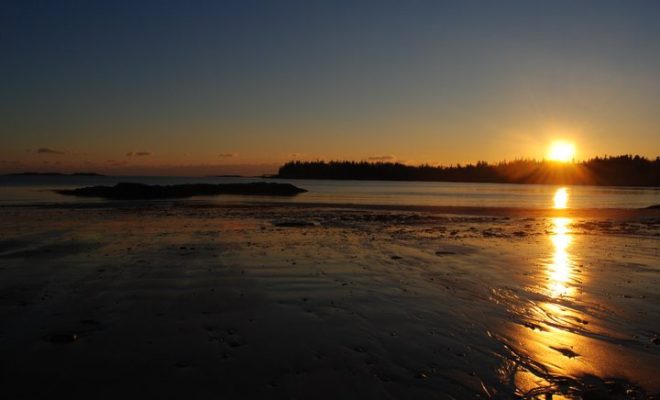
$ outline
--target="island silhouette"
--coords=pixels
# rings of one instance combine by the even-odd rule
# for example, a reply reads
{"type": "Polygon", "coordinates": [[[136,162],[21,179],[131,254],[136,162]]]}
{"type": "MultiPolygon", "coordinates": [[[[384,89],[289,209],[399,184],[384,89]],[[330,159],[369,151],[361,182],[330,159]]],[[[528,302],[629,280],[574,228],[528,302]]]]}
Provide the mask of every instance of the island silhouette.
{"type": "Polygon", "coordinates": [[[255,182],[253,183],[223,184],[190,184],[168,185],[150,185],[138,183],[119,183],[113,186],[95,186],[72,189],[58,189],[53,191],[60,194],[81,197],[94,197],[117,200],[143,200],[152,199],[185,198],[196,196],[231,195],[293,196],[297,194],[306,192],[306,190],[290,184],[281,183],[255,182]]]}

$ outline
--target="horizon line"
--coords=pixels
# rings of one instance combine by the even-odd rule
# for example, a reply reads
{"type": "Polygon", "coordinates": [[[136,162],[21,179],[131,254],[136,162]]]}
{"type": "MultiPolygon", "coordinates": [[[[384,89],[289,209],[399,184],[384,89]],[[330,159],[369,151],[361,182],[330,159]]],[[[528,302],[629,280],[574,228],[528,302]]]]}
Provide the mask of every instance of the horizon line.
{"type": "Polygon", "coordinates": [[[411,163],[395,160],[343,159],[325,159],[321,158],[302,160],[293,159],[280,163],[232,164],[224,164],[212,165],[206,164],[190,165],[174,165],[173,164],[113,167],[101,167],[88,170],[74,168],[48,169],[20,169],[16,168],[0,172],[0,176],[58,175],[69,176],[79,176],[90,175],[122,177],[198,177],[202,178],[223,177],[263,178],[278,176],[279,167],[294,163],[354,163],[403,165],[409,167],[458,168],[484,164],[488,166],[519,162],[538,163],[550,163],[560,165],[578,165],[599,159],[606,159],[628,157],[633,159],[637,158],[651,162],[656,162],[660,159],[660,155],[649,157],[629,153],[625,154],[596,156],[586,159],[574,159],[564,162],[546,159],[545,157],[540,159],[523,157],[510,160],[505,159],[495,162],[480,160],[471,162],[451,164],[411,163]],[[186,170],[202,169],[206,170],[218,168],[217,172],[183,174],[171,173],[178,170],[182,172],[186,170]],[[253,169],[250,173],[229,172],[240,168],[253,169]],[[273,167],[275,171],[264,171],[256,173],[255,168],[273,167]],[[133,172],[129,170],[144,170],[144,172],[133,172]],[[164,170],[169,170],[169,174],[164,170]]]}

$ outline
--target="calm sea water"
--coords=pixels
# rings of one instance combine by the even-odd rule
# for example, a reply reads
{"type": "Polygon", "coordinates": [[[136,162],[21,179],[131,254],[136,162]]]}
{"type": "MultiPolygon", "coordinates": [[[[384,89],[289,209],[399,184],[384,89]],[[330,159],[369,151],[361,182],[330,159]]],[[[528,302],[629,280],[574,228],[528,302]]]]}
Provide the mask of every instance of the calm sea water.
{"type": "MultiPolygon", "coordinates": [[[[263,181],[288,182],[310,191],[291,198],[249,196],[234,196],[198,197],[190,200],[208,200],[222,203],[233,202],[260,201],[368,204],[434,205],[445,206],[482,206],[536,208],[552,208],[554,194],[560,186],[550,185],[527,185],[472,183],[367,181],[301,180],[278,180],[255,178],[197,177],[88,177],[0,176],[0,205],[25,204],[93,202],[106,201],[99,199],[87,199],[55,194],[52,189],[72,188],[94,185],[113,185],[119,182],[137,182],[149,184],[214,183],[229,183],[263,181]]],[[[567,186],[569,208],[641,208],[660,203],[660,188],[635,188],[583,186],[567,186]]]]}

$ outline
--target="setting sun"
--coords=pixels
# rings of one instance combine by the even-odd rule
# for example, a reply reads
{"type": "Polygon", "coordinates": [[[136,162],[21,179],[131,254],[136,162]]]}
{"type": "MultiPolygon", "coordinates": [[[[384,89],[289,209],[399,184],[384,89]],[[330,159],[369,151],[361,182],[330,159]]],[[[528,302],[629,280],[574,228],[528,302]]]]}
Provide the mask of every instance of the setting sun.
{"type": "Polygon", "coordinates": [[[548,159],[553,161],[564,162],[568,162],[572,160],[575,154],[575,148],[574,144],[568,142],[559,141],[552,143],[548,153],[548,159]]]}

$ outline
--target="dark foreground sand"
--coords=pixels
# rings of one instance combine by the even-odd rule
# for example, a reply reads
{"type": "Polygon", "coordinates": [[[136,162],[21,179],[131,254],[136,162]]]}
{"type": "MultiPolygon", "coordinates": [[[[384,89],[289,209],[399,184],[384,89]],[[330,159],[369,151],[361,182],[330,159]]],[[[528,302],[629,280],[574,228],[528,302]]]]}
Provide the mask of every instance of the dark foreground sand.
{"type": "Polygon", "coordinates": [[[500,210],[405,209],[267,205],[243,206],[209,206],[191,201],[87,206],[0,208],[0,370],[2,398],[296,398],[300,399],[534,397],[639,398],[660,393],[660,210],[559,212],[500,210]]]}

